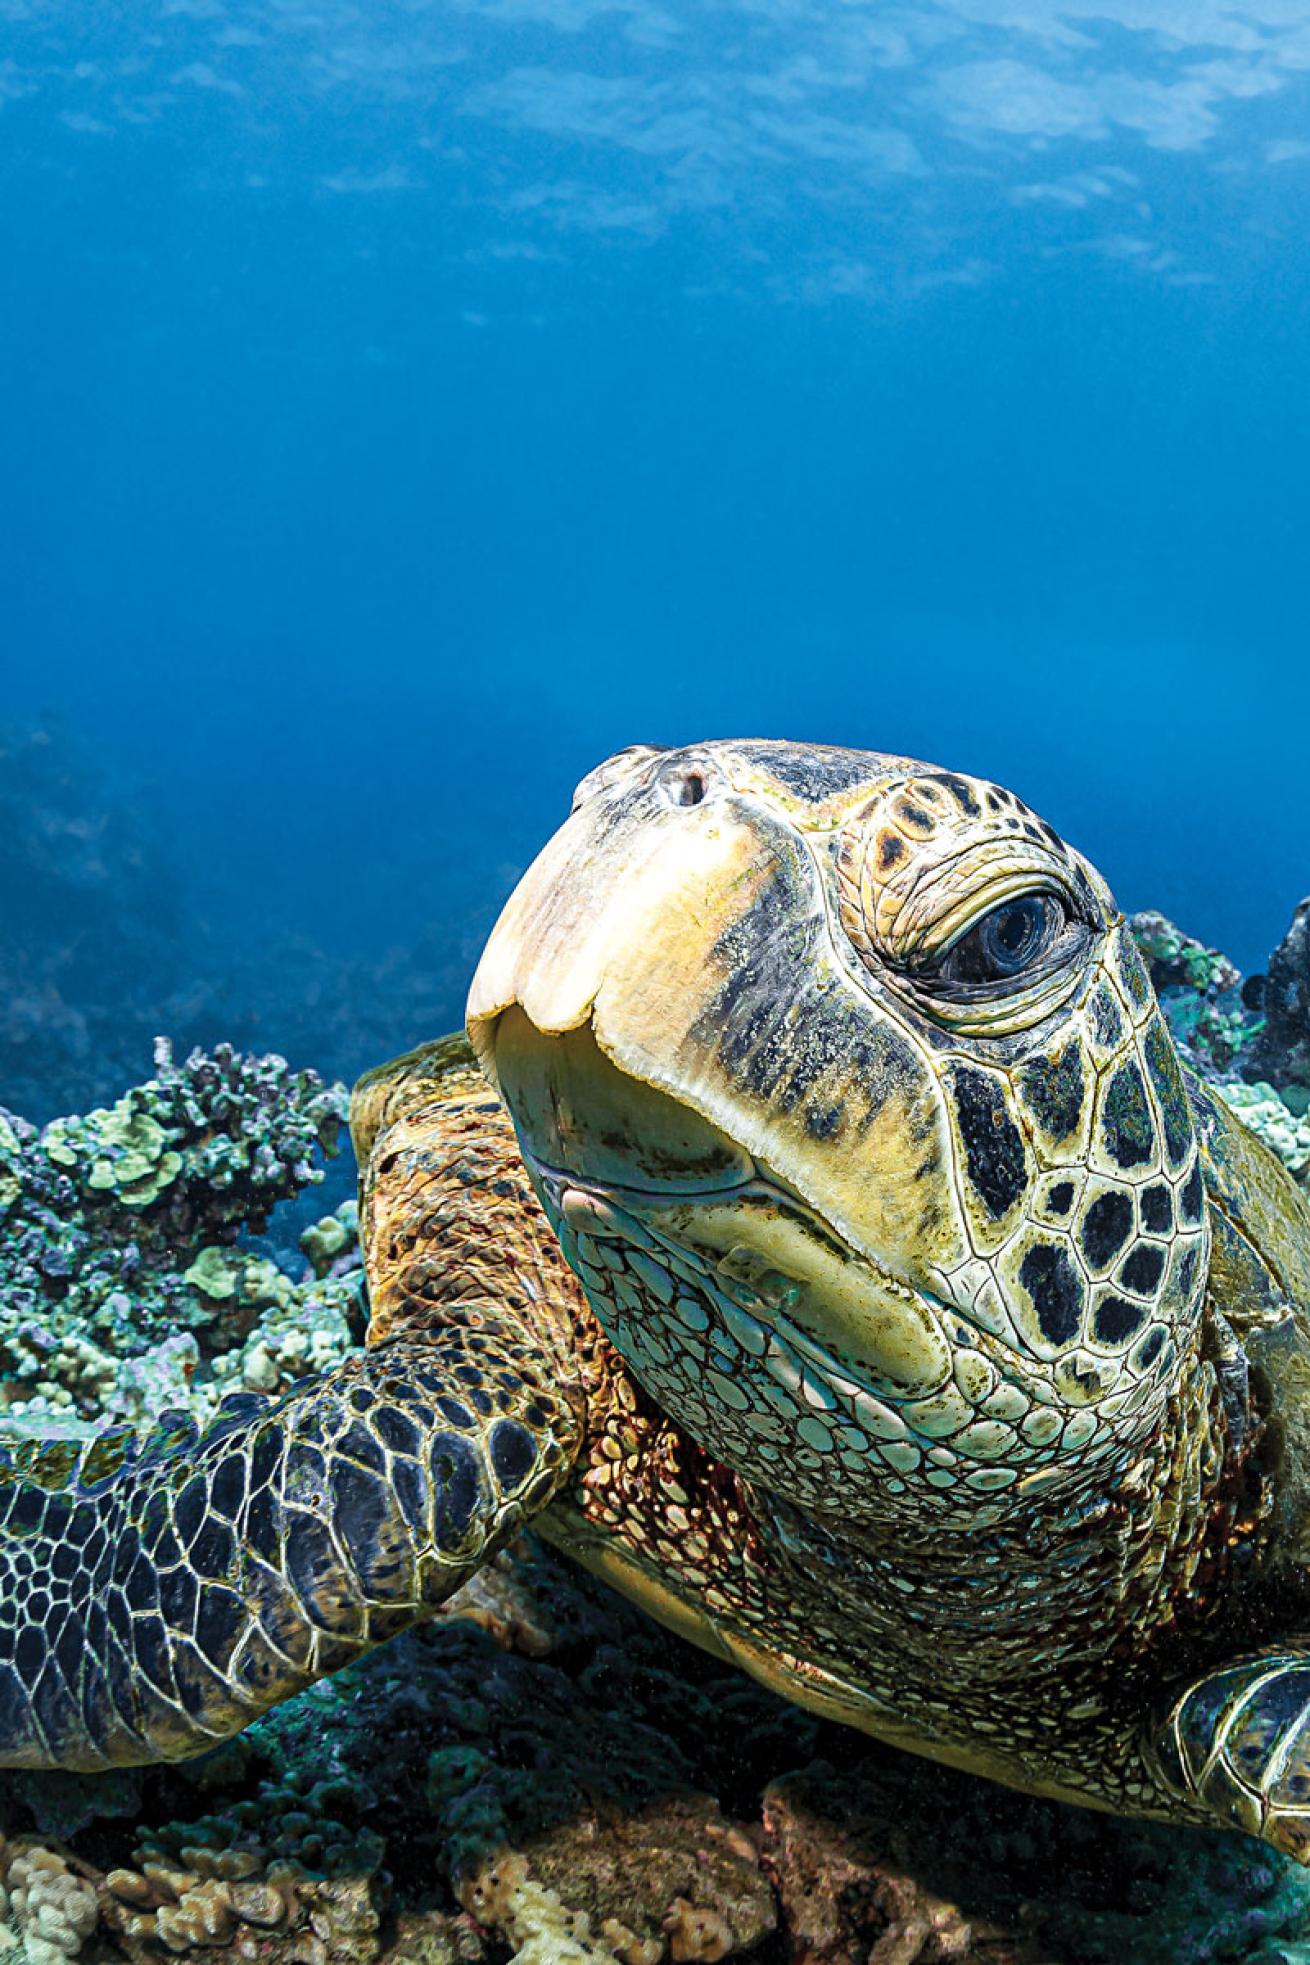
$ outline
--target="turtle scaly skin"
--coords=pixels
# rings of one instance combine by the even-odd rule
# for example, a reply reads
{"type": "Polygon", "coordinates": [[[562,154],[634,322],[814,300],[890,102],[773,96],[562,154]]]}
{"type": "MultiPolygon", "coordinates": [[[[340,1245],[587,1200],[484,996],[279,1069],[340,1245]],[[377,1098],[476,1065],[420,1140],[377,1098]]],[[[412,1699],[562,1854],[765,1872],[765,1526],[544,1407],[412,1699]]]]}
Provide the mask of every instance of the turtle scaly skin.
{"type": "MultiPolygon", "coordinates": [[[[261,1712],[428,1614],[490,1557],[557,1488],[579,1440],[585,1402],[578,1370],[558,1342],[564,1326],[539,1278],[579,1295],[533,1229],[539,1220],[520,1167],[506,1165],[504,1116],[460,1046],[448,1096],[439,1045],[423,1061],[410,1125],[380,1126],[376,1158],[391,1186],[365,1195],[365,1238],[376,1299],[370,1350],[335,1373],[272,1401],[244,1393],[228,1398],[202,1436],[183,1415],[166,1416],[138,1451],[126,1429],[102,1437],[79,1456],[62,1446],[19,1452],[0,1472],[0,1763],[86,1770],[188,1757],[241,1729],[261,1712]]],[[[386,1104],[385,1073],[365,1099],[377,1130],[386,1104]]]]}
{"type": "Polygon", "coordinates": [[[1276,1161],[1180,1067],[1144,970],[1107,888],[1092,868],[1008,791],[901,757],[745,741],[620,755],[583,782],[571,817],[511,896],[472,984],[469,1037],[425,1047],[363,1081],[353,1109],[373,1317],[365,1358],[281,1401],[231,1404],[203,1438],[103,1443],[75,1469],[47,1453],[7,1472],[0,1664],[0,1761],[89,1766],[191,1753],[435,1606],[525,1521],[669,1625],[802,1704],[899,1745],[1041,1795],[1184,1823],[1235,1823],[1304,1858],[1310,1850],[1310,1208],[1276,1161]]]}

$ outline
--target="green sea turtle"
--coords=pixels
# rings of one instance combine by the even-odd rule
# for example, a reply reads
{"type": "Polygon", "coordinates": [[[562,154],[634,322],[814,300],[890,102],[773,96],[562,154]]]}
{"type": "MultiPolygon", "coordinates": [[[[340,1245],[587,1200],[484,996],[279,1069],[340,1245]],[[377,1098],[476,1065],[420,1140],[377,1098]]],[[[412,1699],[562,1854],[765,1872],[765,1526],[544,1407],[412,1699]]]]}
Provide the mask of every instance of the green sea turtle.
{"type": "Polygon", "coordinates": [[[0,1489],[0,1764],[89,1768],[188,1756],[432,1610],[526,1523],[684,1635],[804,1705],[902,1746],[1041,1795],[1186,1823],[1235,1825],[1310,1858],[1310,1208],[1282,1167],[1178,1061],[1135,947],[1099,875],[1009,791],[896,756],[745,740],[621,754],[583,781],[570,816],[509,900],[472,983],[468,1037],[430,1044],[362,1081],[353,1108],[373,1322],[364,1354],[275,1402],[238,1396],[199,1437],[167,1421],[138,1449],[117,1433],[81,1455],[49,1447],[9,1466],[0,1489]]]}

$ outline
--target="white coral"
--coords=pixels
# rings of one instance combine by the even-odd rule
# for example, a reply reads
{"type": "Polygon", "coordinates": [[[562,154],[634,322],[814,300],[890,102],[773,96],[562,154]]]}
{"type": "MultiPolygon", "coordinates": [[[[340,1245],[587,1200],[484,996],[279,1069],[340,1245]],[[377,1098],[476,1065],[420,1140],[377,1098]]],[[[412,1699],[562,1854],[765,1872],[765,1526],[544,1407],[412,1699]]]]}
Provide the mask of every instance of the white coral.
{"type": "Polygon", "coordinates": [[[503,1852],[460,1886],[461,1903],[480,1922],[498,1928],[514,1949],[509,1965],[616,1965],[617,1951],[592,1933],[587,1914],[570,1910],[555,1892],[530,1879],[528,1861],[519,1853],[503,1852]]]}
{"type": "Polygon", "coordinates": [[[67,1965],[67,1961],[76,1957],[97,1923],[97,1896],[91,1884],[73,1872],[60,1855],[37,1844],[17,1850],[10,1858],[0,1890],[0,1911],[8,1925],[8,1949],[20,1944],[25,1965],[67,1965]]]}
{"type": "Polygon", "coordinates": [[[1219,1089],[1227,1104],[1247,1126],[1261,1138],[1298,1179],[1310,1168],[1310,1115],[1297,1117],[1270,1083],[1259,1081],[1252,1084],[1224,1084],[1219,1089]]]}

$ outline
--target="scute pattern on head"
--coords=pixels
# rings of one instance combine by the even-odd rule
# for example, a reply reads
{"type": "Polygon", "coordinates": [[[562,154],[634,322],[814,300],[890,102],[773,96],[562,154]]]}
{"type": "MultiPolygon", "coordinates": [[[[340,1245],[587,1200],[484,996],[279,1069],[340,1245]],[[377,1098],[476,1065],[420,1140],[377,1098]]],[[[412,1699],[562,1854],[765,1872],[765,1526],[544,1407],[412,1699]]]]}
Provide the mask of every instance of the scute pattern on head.
{"type": "Polygon", "coordinates": [[[1172,1363],[1173,1345],[1198,1315],[1205,1226],[1181,1195],[1197,1154],[1181,1075],[1141,962],[1099,877],[1012,793],[956,774],[922,772],[887,783],[845,824],[837,856],[841,924],[878,984],[905,992],[918,1017],[955,1034],[965,1052],[939,1059],[949,1110],[958,1208],[972,1253],[949,1277],[946,1296],[1023,1356],[1058,1364],[1054,1382],[1063,1402],[1084,1409],[1073,1434],[1086,1459],[1115,1446],[1121,1427],[1154,1401],[1172,1363]],[[925,972],[985,911],[1036,885],[1061,891],[1094,932],[1084,958],[1039,972],[1031,986],[965,1000],[918,986],[925,972]]]}
{"type": "Polygon", "coordinates": [[[509,1071],[500,1075],[538,1191],[608,1334],[650,1392],[713,1454],[813,1510],[886,1521],[915,1507],[993,1520],[1041,1486],[1086,1487],[1129,1463],[1159,1421],[1202,1303],[1207,1234],[1186,1092],[1142,965],[1101,878],[1012,792],[904,758],[755,741],[629,754],[593,773],[572,819],[522,885],[490,947],[470,1002],[473,1040],[498,1071],[496,1021],[515,1003],[522,1059],[538,1045],[554,1089],[526,1111],[509,1071]],[[641,1140],[588,1139],[586,1117],[606,1075],[605,1110],[622,1110],[624,1085],[700,1115],[755,1168],[731,1194],[677,1193],[676,1161],[644,1166],[641,1140]]]}

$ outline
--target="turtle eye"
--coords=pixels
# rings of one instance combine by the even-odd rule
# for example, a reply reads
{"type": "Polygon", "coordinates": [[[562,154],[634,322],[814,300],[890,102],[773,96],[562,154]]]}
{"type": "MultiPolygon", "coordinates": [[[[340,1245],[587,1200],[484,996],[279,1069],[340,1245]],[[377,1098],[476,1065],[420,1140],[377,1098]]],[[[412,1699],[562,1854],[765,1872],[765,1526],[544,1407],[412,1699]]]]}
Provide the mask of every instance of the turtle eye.
{"type": "Polygon", "coordinates": [[[1011,979],[1034,966],[1055,944],[1068,919],[1064,907],[1053,894],[1039,893],[1019,897],[994,908],[950,948],[936,973],[947,981],[968,985],[995,983],[1011,979]]]}

